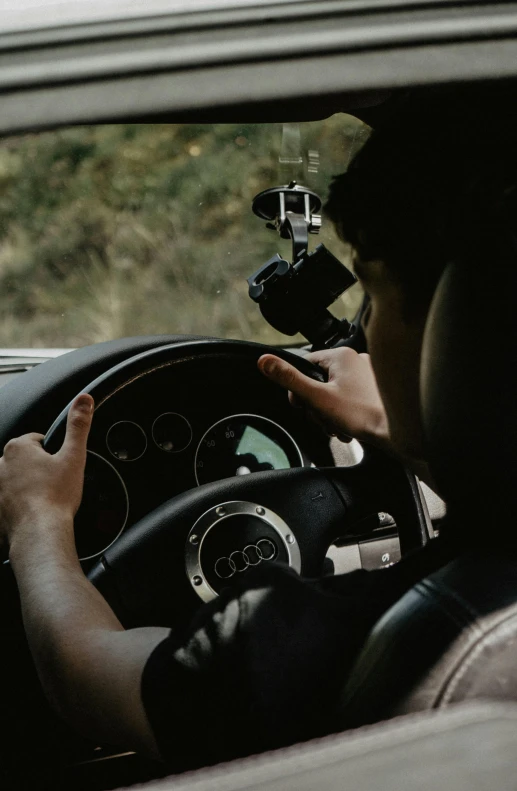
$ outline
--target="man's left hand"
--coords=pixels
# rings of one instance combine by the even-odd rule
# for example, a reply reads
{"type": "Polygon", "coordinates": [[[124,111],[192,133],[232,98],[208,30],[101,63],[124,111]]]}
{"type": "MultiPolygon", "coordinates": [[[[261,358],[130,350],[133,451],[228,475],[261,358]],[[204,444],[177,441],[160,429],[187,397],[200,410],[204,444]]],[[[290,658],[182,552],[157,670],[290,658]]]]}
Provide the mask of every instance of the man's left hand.
{"type": "MultiPolygon", "coordinates": [[[[93,414],[94,403],[91,396],[84,394],[77,397],[70,407],[65,438],[62,448],[54,455],[47,453],[42,446],[43,435],[37,434],[28,434],[12,440],[6,444],[3,456],[0,460],[0,542],[7,541],[10,545],[20,531],[25,532],[36,523],[42,523],[41,514],[54,515],[60,523],[71,524],[81,502],[86,458],[86,446],[93,414]]],[[[43,523],[48,524],[46,518],[43,523]]]]}

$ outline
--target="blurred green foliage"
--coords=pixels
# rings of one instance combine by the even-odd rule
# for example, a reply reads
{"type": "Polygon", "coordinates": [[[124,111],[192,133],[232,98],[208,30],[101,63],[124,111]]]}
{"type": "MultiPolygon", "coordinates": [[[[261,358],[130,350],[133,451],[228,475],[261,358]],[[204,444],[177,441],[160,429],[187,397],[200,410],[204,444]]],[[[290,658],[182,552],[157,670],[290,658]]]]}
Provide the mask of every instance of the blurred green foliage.
{"type": "MultiPolygon", "coordinates": [[[[124,336],[161,333],[192,333],[283,343],[289,340],[269,327],[247,295],[246,278],[277,251],[289,256],[289,247],[251,213],[251,201],[259,191],[297,177],[324,197],[332,176],[343,171],[369,131],[351,116],[339,115],[325,121],[284,128],[280,124],[248,125],[113,125],[71,128],[0,141],[0,347],[73,347],[124,336]],[[302,162],[279,162],[280,155],[285,159],[287,132],[302,154],[302,162]]],[[[345,263],[349,263],[349,252],[326,222],[321,239],[345,263]]],[[[354,314],[362,296],[356,285],[333,309],[339,316],[354,314]]]]}

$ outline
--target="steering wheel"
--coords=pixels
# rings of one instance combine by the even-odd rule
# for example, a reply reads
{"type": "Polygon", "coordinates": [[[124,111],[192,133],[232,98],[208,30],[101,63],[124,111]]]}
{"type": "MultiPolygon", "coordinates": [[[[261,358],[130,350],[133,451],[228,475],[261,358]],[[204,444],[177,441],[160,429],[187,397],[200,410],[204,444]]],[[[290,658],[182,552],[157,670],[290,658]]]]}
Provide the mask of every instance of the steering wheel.
{"type": "MultiPolygon", "coordinates": [[[[362,462],[351,468],[325,468],[303,467],[262,472],[207,483],[178,495],[141,518],[104,551],[89,572],[89,577],[102,593],[126,628],[144,625],[176,625],[189,620],[198,607],[245,578],[245,571],[264,562],[284,563],[305,576],[321,576],[328,548],[336,538],[361,533],[361,525],[372,525],[365,517],[383,510],[389,512],[397,523],[403,554],[426,543],[429,537],[428,521],[416,478],[397,461],[376,449],[366,448],[362,462]]],[[[155,348],[119,363],[82,389],[95,399],[94,420],[123,391],[149,381],[151,377],[191,359],[229,362],[233,370],[261,378],[256,362],[263,353],[275,353],[315,380],[324,381],[324,371],[300,356],[258,344],[233,341],[191,341],[155,348]]],[[[55,453],[63,443],[69,406],[57,418],[45,437],[44,448],[55,453]]],[[[368,533],[360,535],[362,540],[373,537],[368,533]]]]}

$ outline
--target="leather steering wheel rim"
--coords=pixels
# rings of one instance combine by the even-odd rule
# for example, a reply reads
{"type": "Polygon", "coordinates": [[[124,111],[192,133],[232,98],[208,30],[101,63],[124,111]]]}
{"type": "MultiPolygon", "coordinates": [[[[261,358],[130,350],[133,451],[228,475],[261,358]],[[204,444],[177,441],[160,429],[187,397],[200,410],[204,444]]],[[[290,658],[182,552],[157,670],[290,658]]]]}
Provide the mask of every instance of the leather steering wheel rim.
{"type": "MultiPolygon", "coordinates": [[[[158,369],[194,357],[222,355],[231,354],[238,358],[257,361],[262,354],[271,353],[289,362],[308,376],[319,381],[326,381],[326,376],[324,371],[304,358],[282,349],[278,349],[251,342],[213,339],[188,341],[157,347],[141,353],[123,361],[103,373],[80,391],[89,394],[95,399],[95,410],[101,407],[105,400],[129,383],[158,369]]],[[[67,417],[70,405],[69,403],[57,417],[46,434],[43,445],[48,452],[53,453],[60,448],[64,438],[67,417]]]]}

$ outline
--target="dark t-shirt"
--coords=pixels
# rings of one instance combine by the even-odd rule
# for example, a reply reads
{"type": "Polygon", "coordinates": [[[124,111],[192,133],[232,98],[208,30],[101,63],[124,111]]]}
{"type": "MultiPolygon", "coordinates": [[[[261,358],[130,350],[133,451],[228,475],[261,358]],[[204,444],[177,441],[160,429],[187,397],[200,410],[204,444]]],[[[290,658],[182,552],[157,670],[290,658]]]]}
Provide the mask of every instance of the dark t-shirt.
{"type": "Polygon", "coordinates": [[[303,579],[280,565],[248,572],[246,586],[226,593],[203,608],[185,633],[172,632],[154,651],[145,666],[142,682],[142,699],[160,751],[173,770],[181,771],[275,748],[323,735],[338,729],[336,705],[352,665],[372,626],[411,586],[449,561],[456,554],[453,545],[440,538],[395,565],[378,571],[362,571],[316,580],[303,579]]]}

